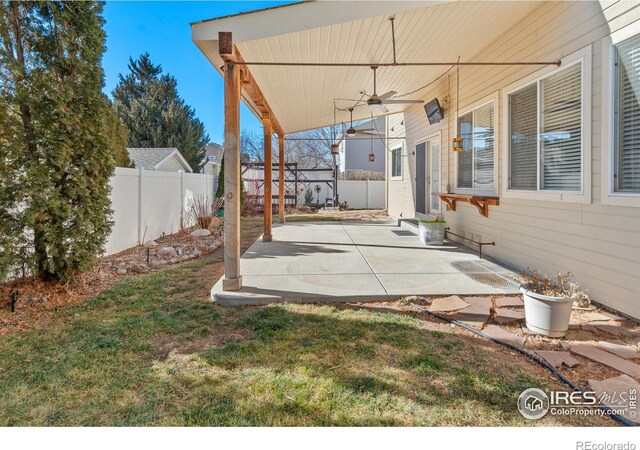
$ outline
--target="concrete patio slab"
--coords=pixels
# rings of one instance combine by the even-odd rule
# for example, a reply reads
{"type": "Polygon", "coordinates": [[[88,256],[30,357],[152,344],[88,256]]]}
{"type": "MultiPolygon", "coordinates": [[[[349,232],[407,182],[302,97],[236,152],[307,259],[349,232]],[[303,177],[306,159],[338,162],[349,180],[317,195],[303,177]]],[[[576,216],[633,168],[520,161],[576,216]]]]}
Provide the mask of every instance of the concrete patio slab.
{"type": "MultiPolygon", "coordinates": [[[[379,301],[393,299],[408,295],[494,295],[516,293],[514,287],[478,281],[454,267],[453,263],[465,261],[480,261],[475,252],[456,245],[447,245],[435,248],[421,248],[417,235],[409,235],[392,220],[364,222],[299,222],[273,226],[273,242],[256,241],[241,258],[241,272],[243,276],[243,288],[239,291],[223,291],[221,279],[212,289],[212,297],[222,305],[243,305],[279,302],[328,302],[379,301]]],[[[507,270],[496,265],[502,273],[507,270]]]]}

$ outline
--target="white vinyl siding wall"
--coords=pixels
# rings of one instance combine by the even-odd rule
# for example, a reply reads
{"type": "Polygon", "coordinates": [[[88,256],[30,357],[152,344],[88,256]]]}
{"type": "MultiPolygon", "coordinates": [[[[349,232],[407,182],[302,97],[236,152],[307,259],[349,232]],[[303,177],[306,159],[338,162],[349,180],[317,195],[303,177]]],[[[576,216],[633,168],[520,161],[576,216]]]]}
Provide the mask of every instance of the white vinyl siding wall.
{"type": "MultiPolygon", "coordinates": [[[[518,193],[540,180],[534,168],[528,177],[518,177],[522,186],[507,185],[507,178],[514,175],[513,166],[509,173],[507,155],[512,163],[519,160],[522,173],[531,161],[530,149],[536,142],[526,138],[537,130],[536,116],[524,114],[511,123],[505,109],[526,107],[526,96],[508,98],[506,94],[524,88],[554,71],[557,67],[462,67],[460,71],[461,111],[499,91],[495,114],[497,131],[495,140],[498,151],[494,162],[497,167],[495,185],[501,205],[489,207],[489,217],[485,218],[471,205],[459,202],[456,212],[442,210],[452,231],[480,241],[495,241],[497,246],[484,249],[489,256],[522,268],[529,266],[546,272],[571,271],[594,300],[636,317],[640,317],[640,291],[637,280],[640,274],[640,208],[602,204],[602,151],[607,158],[612,146],[602,143],[602,71],[603,39],[626,26],[640,28],[640,8],[636,2],[609,1],[605,2],[544,2],[531,14],[473,57],[474,61],[558,60],[584,50],[583,87],[590,90],[583,103],[584,121],[580,136],[588,153],[582,162],[584,189],[580,201],[573,200],[567,190],[546,198],[542,190],[533,197],[505,196],[506,189],[518,193]],[[511,155],[506,151],[509,127],[523,135],[511,155]]],[[[441,192],[456,191],[456,158],[451,149],[451,141],[456,133],[456,78],[453,69],[440,80],[418,94],[426,102],[437,96],[445,109],[445,117],[439,124],[429,125],[421,104],[388,118],[389,136],[407,137],[394,142],[404,143],[407,156],[403,162],[405,176],[402,182],[388,182],[388,210],[393,217],[415,217],[415,158],[411,153],[416,144],[439,132],[442,136],[441,165],[441,192]]]]}

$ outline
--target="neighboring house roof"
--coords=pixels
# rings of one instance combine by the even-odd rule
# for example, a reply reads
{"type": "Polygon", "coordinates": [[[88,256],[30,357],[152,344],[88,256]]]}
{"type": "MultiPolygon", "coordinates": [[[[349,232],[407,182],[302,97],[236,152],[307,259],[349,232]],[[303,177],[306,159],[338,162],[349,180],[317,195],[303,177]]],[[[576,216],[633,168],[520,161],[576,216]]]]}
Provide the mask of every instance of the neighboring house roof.
{"type": "Polygon", "coordinates": [[[148,170],[157,170],[164,163],[171,158],[175,158],[184,169],[186,171],[193,172],[192,168],[176,148],[127,148],[130,158],[133,162],[135,168],[140,168],[148,170]]]}

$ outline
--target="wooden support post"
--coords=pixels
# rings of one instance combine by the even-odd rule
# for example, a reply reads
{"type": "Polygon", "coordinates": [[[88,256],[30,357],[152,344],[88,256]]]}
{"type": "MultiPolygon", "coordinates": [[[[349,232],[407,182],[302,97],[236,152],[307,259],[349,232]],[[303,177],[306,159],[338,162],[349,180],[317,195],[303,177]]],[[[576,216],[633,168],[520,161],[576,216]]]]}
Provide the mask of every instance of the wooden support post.
{"type": "Polygon", "coordinates": [[[263,113],[262,119],[264,134],[264,221],[263,242],[272,242],[272,155],[272,139],[273,133],[271,117],[268,113],[263,113]]]}
{"type": "MultiPolygon", "coordinates": [[[[240,202],[241,196],[240,155],[240,112],[241,80],[240,75],[241,67],[233,64],[231,60],[225,59],[224,68],[224,112],[225,116],[224,131],[224,152],[225,160],[224,183],[225,198],[224,209],[224,268],[223,291],[234,291],[242,288],[242,279],[240,273],[240,259],[241,253],[240,238],[240,202]]],[[[220,55],[231,53],[231,33],[220,33],[220,55]]]]}
{"type": "Polygon", "coordinates": [[[279,198],[278,202],[279,208],[279,223],[284,223],[285,201],[285,185],[284,180],[285,176],[284,171],[284,148],[285,146],[284,135],[278,135],[279,153],[279,198]]]}

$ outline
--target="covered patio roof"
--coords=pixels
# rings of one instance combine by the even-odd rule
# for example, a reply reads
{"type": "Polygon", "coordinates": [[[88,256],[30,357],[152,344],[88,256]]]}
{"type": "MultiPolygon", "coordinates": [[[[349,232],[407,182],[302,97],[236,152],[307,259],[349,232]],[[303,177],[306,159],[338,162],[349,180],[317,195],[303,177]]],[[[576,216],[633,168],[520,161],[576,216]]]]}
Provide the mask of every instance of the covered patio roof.
{"type": "MultiPolygon", "coordinates": [[[[349,1],[332,2],[306,2],[192,23],[192,39],[221,75],[223,64],[219,51],[218,32],[231,32],[235,46],[245,62],[300,62],[373,64],[394,61],[389,17],[395,17],[397,60],[404,62],[423,62],[472,61],[481,50],[521,20],[541,3],[525,1],[504,2],[444,1],[370,2],[349,1]]],[[[334,119],[333,103],[336,98],[359,99],[362,91],[373,94],[373,73],[369,67],[336,67],[264,66],[252,65],[249,69],[284,132],[289,133],[331,125],[334,119]]],[[[449,68],[441,66],[414,66],[410,67],[379,67],[378,72],[378,94],[392,90],[401,95],[410,93],[436,79],[449,68]]],[[[365,105],[354,110],[354,120],[369,118],[371,113],[365,105]]],[[[244,91],[243,100],[258,117],[262,117],[260,109],[244,91]]],[[[389,113],[402,112],[408,105],[388,105],[389,113]]],[[[348,120],[348,112],[338,117],[338,122],[348,120]]],[[[338,101],[337,107],[348,107],[350,102],[338,101]]],[[[420,91],[406,98],[420,97],[420,91]]]]}

